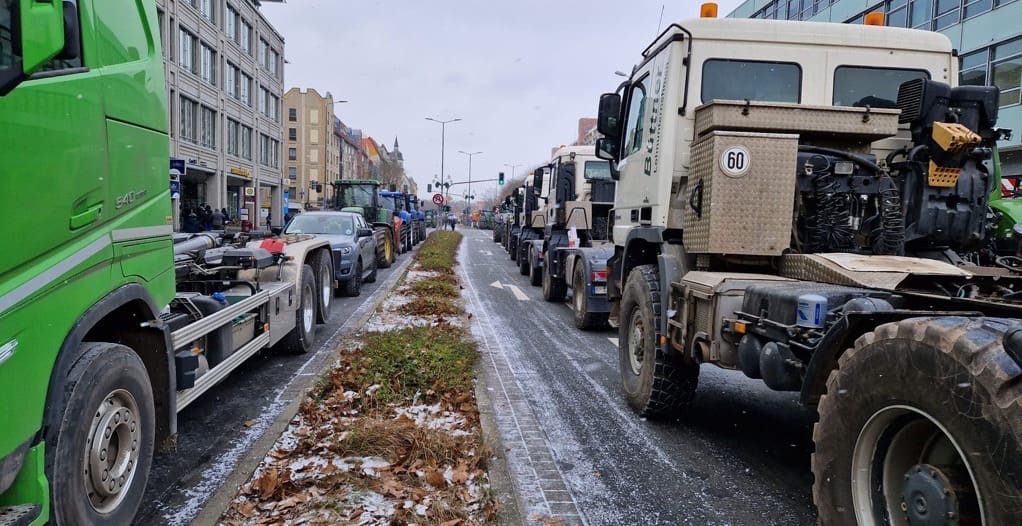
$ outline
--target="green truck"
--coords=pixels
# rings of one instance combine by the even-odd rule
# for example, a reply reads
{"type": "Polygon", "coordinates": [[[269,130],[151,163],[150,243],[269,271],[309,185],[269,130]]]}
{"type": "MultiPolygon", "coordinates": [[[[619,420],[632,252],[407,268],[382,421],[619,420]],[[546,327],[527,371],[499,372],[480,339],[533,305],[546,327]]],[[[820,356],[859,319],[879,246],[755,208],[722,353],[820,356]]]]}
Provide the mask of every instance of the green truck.
{"type": "Polygon", "coordinates": [[[131,523],[142,499],[154,452],[174,449],[177,413],[263,348],[276,344],[298,354],[311,350],[314,324],[326,320],[332,296],[332,257],[328,242],[307,236],[261,241],[235,235],[174,236],[169,182],[168,109],[156,5],[152,2],[0,0],[0,125],[3,221],[7,231],[20,233],[16,248],[0,254],[0,481],[0,525],[45,524],[71,525],[131,523]],[[35,196],[36,210],[19,209],[23,196],[35,196]]]}

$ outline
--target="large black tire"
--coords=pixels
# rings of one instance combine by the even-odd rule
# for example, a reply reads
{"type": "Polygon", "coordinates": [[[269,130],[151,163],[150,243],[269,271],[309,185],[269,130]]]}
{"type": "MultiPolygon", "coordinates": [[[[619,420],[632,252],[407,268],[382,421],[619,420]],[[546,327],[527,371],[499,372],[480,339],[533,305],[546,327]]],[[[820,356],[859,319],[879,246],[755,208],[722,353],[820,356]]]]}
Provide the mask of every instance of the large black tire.
{"type": "Polygon", "coordinates": [[[584,272],[581,265],[574,270],[572,282],[573,295],[572,302],[573,313],[576,327],[583,330],[590,330],[596,328],[601,328],[607,324],[608,313],[593,313],[589,312],[588,301],[588,294],[584,272]]]}
{"type": "Polygon", "coordinates": [[[383,230],[383,235],[378,238],[377,257],[377,268],[389,268],[393,263],[396,258],[396,254],[394,249],[394,245],[390,230],[383,230]]]}
{"type": "Polygon", "coordinates": [[[551,275],[550,270],[549,252],[544,259],[545,263],[542,272],[542,289],[544,299],[549,302],[561,302],[565,299],[567,287],[563,277],[558,278],[551,275]]]}
{"type": "Polygon", "coordinates": [[[675,353],[671,353],[657,340],[661,332],[661,296],[659,279],[655,265],[641,265],[632,269],[627,278],[621,301],[621,322],[619,336],[619,365],[627,402],[639,415],[647,417],[667,417],[674,416],[693,399],[698,382],[699,369],[697,364],[684,362],[675,353]]]}
{"type": "Polygon", "coordinates": [[[285,351],[295,354],[305,354],[311,350],[313,343],[313,336],[314,322],[316,318],[316,291],[312,267],[308,265],[303,265],[301,280],[299,284],[300,291],[299,304],[295,312],[296,324],[292,331],[280,340],[279,344],[285,351]]]}
{"type": "Polygon", "coordinates": [[[529,275],[531,267],[528,256],[526,251],[523,255],[522,250],[518,250],[517,260],[519,268],[520,275],[527,276],[529,275]]]}
{"type": "Polygon", "coordinates": [[[362,274],[364,270],[361,259],[358,259],[350,279],[342,285],[344,295],[350,297],[358,297],[361,293],[363,279],[362,274]]]}
{"type": "Polygon", "coordinates": [[[533,286],[540,286],[542,282],[542,274],[544,266],[539,266],[543,264],[537,261],[538,255],[533,253],[533,249],[530,249],[530,255],[527,259],[529,262],[529,272],[530,284],[533,286]]]}
{"type": "Polygon", "coordinates": [[[155,438],[155,413],[152,389],[144,364],[130,348],[114,343],[88,342],[82,344],[81,355],[58,387],[64,395],[55,415],[57,424],[46,429],[46,467],[51,490],[52,523],[57,525],[110,524],[130,524],[142,500],[151,465],[155,438]]]}
{"type": "Polygon", "coordinates": [[[888,517],[899,519],[894,524],[944,524],[948,513],[954,513],[955,524],[1016,525],[1022,516],[1022,386],[1019,382],[1019,367],[1004,351],[1001,338],[1016,320],[945,317],[909,319],[881,326],[857,339],[853,347],[840,356],[838,368],[831,372],[818,406],[819,420],[812,433],[816,446],[812,459],[814,478],[813,495],[821,524],[890,523],[888,517]],[[902,510],[902,496],[908,494],[907,512],[902,510]]]}
{"type": "Polygon", "coordinates": [[[334,274],[331,255],[327,250],[319,250],[312,255],[309,262],[314,271],[315,286],[317,291],[317,314],[316,319],[317,323],[322,324],[328,321],[333,298],[333,294],[334,274]]]}

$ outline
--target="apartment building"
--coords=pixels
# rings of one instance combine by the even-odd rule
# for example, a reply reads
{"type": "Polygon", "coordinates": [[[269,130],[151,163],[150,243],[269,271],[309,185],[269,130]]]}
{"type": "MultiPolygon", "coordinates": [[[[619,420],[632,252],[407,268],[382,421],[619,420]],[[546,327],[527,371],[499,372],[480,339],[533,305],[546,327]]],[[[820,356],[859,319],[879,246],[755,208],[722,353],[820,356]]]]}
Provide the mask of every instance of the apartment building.
{"type": "Polygon", "coordinates": [[[283,166],[281,159],[283,129],[281,112],[284,70],[284,40],[259,11],[260,0],[157,0],[161,35],[164,47],[171,130],[171,170],[180,173],[181,193],[179,210],[207,204],[215,208],[227,208],[232,219],[248,221],[253,227],[280,224],[284,214],[283,166]]]}
{"type": "Polygon", "coordinates": [[[328,91],[324,96],[314,89],[290,88],[284,95],[284,105],[286,109],[285,132],[285,143],[287,151],[285,179],[290,199],[288,207],[290,212],[321,209],[328,206],[333,194],[332,182],[340,178],[341,148],[341,138],[334,133],[334,99],[328,91]]]}
{"type": "Polygon", "coordinates": [[[1000,91],[999,126],[1015,131],[1012,141],[1002,141],[1002,159],[1006,175],[1022,175],[1022,83],[1022,5],[1022,1],[1011,0],[747,0],[727,16],[733,17],[834,22],[862,24],[866,13],[879,12],[885,13],[885,25],[937,31],[949,37],[960,58],[959,81],[961,85],[996,85],[1000,91]]]}

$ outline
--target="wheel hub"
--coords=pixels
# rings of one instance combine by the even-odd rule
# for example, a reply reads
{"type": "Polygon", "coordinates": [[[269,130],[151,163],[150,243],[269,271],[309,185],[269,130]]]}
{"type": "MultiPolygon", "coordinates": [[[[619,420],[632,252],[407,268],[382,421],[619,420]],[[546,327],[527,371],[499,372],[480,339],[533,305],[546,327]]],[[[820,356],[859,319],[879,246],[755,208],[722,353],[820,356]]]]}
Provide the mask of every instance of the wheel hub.
{"type": "Polygon", "coordinates": [[[124,390],[118,390],[109,394],[98,409],[91,423],[84,462],[86,489],[93,507],[100,512],[105,512],[116,507],[123,499],[136,471],[140,450],[141,430],[138,421],[138,406],[131,394],[124,390]]]}
{"type": "Polygon", "coordinates": [[[633,374],[640,375],[644,358],[644,353],[642,343],[645,330],[640,311],[637,308],[633,313],[631,318],[628,351],[629,361],[633,374]]]}
{"type": "Polygon", "coordinates": [[[958,490],[946,471],[928,464],[916,464],[905,475],[905,480],[902,490],[902,508],[910,525],[938,526],[958,525],[960,516],[958,490]]]}
{"type": "Polygon", "coordinates": [[[314,305],[314,301],[308,301],[302,306],[303,314],[303,325],[306,332],[312,332],[315,313],[314,305]]]}

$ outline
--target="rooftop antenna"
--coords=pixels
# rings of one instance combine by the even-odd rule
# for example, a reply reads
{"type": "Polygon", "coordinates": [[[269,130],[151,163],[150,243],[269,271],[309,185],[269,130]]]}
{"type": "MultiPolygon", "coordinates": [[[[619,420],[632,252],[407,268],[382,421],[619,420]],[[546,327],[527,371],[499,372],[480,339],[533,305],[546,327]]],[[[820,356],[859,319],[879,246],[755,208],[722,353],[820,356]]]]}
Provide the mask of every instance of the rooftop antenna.
{"type": "Polygon", "coordinates": [[[666,5],[662,4],[661,9],[660,17],[659,17],[657,29],[655,34],[654,37],[655,38],[660,34],[660,30],[661,30],[664,11],[665,6],[666,5]]]}

